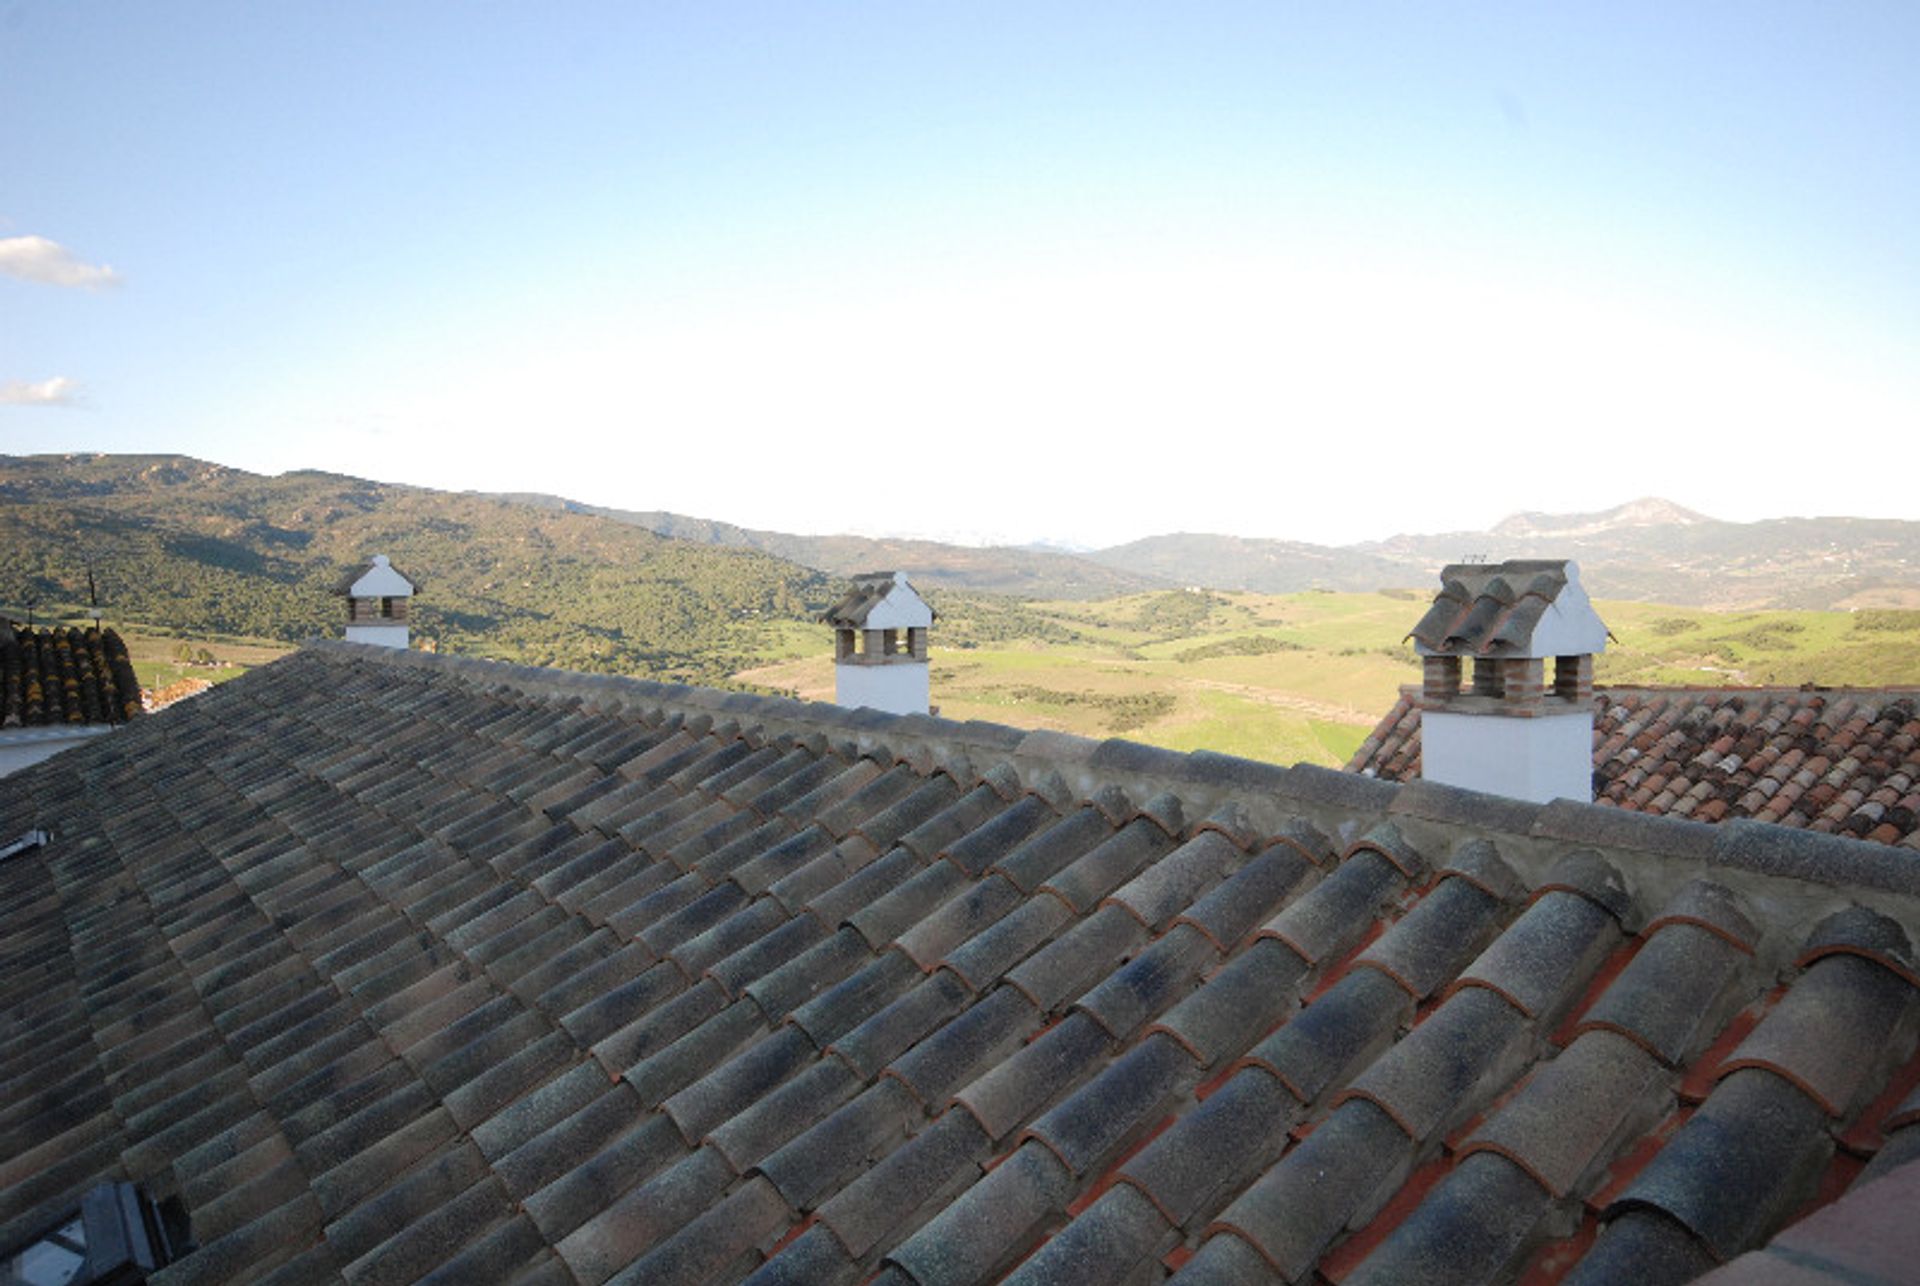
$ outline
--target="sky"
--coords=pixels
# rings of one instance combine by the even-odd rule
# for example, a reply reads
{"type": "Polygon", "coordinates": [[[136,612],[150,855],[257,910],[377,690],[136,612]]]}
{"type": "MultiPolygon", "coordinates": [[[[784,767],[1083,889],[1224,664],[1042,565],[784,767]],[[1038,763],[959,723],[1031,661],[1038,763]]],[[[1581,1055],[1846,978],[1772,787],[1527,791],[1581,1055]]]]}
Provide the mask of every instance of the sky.
{"type": "Polygon", "coordinates": [[[1915,489],[1875,470],[1915,461],[1920,385],[1920,4],[1882,3],[1371,4],[1209,3],[92,4],[0,0],[0,452],[178,452],[264,473],[309,467],[446,489],[537,491],[781,530],[1100,546],[1173,530],[1344,543],[1404,532],[1478,530],[1515,511],[1584,512],[1655,494],[1727,520],[1825,513],[1920,519],[1915,489]]]}

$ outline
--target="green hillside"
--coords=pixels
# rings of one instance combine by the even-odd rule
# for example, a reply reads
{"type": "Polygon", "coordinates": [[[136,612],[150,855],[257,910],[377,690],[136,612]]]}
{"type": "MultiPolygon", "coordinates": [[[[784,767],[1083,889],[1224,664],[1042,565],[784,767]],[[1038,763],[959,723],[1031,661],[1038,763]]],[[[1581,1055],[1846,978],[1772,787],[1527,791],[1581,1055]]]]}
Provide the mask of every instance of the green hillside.
{"type": "Polygon", "coordinates": [[[195,637],[222,636],[287,641],[338,633],[340,607],[329,591],[342,571],[381,551],[422,582],[415,634],[452,650],[548,665],[718,682],[756,652],[763,622],[807,619],[825,605],[832,589],[825,576],[755,551],[692,545],[607,519],[315,472],[265,477],[176,456],[0,457],[0,612],[73,616],[86,608],[89,564],[110,620],[136,628],[195,637]]]}
{"type": "Polygon", "coordinates": [[[927,540],[836,535],[802,535],[744,528],[733,524],[659,511],[631,511],[590,505],[544,494],[510,493],[499,498],[544,509],[596,515],[645,528],[663,536],[704,544],[749,548],[842,577],[878,569],[910,570],[916,588],[957,590],[1048,599],[1098,599],[1170,586],[1162,579],[1068,553],[1024,547],[957,545],[927,540]]]}
{"type": "MultiPolygon", "coordinates": [[[[381,551],[422,582],[415,634],[449,650],[548,665],[714,683],[734,682],[831,699],[831,638],[813,619],[835,590],[829,577],[758,550],[665,538],[631,521],[505,498],[438,492],[307,471],[268,478],[175,456],[0,457],[0,614],[77,619],[86,611],[89,561],[109,620],[127,635],[143,680],[222,676],[237,671],[177,659],[178,639],[212,647],[212,659],[244,667],[274,654],[239,645],[339,636],[340,607],[329,591],[342,571],[381,551]]],[[[1031,600],[938,587],[927,588],[940,615],[934,638],[934,698],[944,714],[1280,760],[1342,763],[1419,669],[1404,635],[1424,610],[1429,591],[1263,593],[1165,590],[1114,597],[1031,600]]],[[[1599,605],[1616,638],[1597,668],[1600,682],[1619,684],[1920,684],[1920,612],[1907,610],[1719,612],[1657,603],[1605,601],[1599,605]]]]}

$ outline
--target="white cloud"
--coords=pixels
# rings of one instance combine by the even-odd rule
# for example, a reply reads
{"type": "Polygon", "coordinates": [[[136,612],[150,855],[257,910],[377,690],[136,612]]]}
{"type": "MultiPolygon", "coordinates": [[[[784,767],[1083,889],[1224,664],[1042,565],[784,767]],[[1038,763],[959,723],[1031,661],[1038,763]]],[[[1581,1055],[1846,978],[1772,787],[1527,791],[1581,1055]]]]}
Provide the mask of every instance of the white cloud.
{"type": "Polygon", "coordinates": [[[68,406],[77,404],[80,385],[69,377],[54,377],[43,381],[33,382],[19,380],[0,382],[0,405],[43,406],[68,406]]]}
{"type": "Polygon", "coordinates": [[[84,263],[65,247],[44,237],[29,235],[0,239],[0,273],[23,280],[52,285],[88,289],[119,285],[122,279],[110,266],[84,263]]]}

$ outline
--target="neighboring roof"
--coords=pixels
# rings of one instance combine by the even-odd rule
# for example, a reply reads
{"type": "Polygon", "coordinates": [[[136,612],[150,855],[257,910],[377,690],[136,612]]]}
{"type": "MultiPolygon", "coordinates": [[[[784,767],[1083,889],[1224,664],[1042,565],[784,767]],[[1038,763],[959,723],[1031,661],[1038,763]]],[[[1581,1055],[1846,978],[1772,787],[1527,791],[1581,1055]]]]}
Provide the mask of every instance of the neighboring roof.
{"type": "Polygon", "coordinates": [[[1540,657],[1604,652],[1607,631],[1578,582],[1577,564],[1567,560],[1511,560],[1496,564],[1450,564],[1441,571],[1443,589],[1410,634],[1422,654],[1474,657],[1540,657]]]}
{"type": "MultiPolygon", "coordinates": [[[[1747,818],[1920,850],[1920,688],[1597,688],[1595,696],[1595,802],[1634,811],[1711,822],[1747,818]]],[[[1417,780],[1421,771],[1419,688],[1408,687],[1346,766],[1347,770],[1392,781],[1417,780]]]]}
{"type": "Polygon", "coordinates": [[[822,622],[840,629],[926,627],[934,618],[934,613],[900,572],[880,571],[853,576],[851,590],[822,616],[822,622]]]}
{"type": "Polygon", "coordinates": [[[139,687],[123,639],[112,629],[54,627],[37,629],[0,621],[0,730],[27,727],[122,723],[142,714],[139,687]]]}
{"type": "Polygon", "coordinates": [[[1920,923],[1920,866],[1900,851],[1744,822],[1715,827],[1144,746],[338,644],[319,644],[0,783],[0,835],[45,825],[52,844],[0,863],[0,1252],[40,1229],[101,1177],[133,1179],[185,1205],[201,1248],[154,1280],[406,1280],[891,1283],[1231,1281],[1323,1274],[1344,1283],[1420,1280],[1682,1280],[1760,1244],[1796,1214],[1920,1150],[1920,987],[1909,936],[1920,923]]]}
{"type": "Polygon", "coordinates": [[[391,564],[387,556],[375,554],[367,565],[345,572],[335,585],[333,593],[338,596],[371,597],[408,596],[419,591],[419,583],[391,564]]]}

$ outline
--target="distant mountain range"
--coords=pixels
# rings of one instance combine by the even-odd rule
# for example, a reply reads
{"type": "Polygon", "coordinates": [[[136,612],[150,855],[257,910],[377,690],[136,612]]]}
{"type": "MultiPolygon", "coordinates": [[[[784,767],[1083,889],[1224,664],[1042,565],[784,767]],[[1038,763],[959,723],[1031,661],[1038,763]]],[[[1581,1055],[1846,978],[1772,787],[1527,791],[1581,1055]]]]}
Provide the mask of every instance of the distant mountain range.
{"type": "Polygon", "coordinates": [[[661,512],[627,512],[538,495],[492,496],[392,485],[308,470],[267,477],[175,455],[0,456],[0,614],[71,615],[86,609],[88,562],[112,619],[193,634],[231,634],[292,640],[337,629],[338,604],[327,593],[340,570],[377,551],[424,580],[419,628],[455,648],[536,662],[716,682],[755,647],[766,621],[811,619],[832,597],[836,576],[897,567],[927,590],[1087,599],[1189,586],[1274,592],[1433,587],[1439,566],[1464,557],[1576,557],[1596,596],[1709,607],[1920,606],[1920,523],[1841,518],[1726,523],[1653,499],[1590,515],[1517,514],[1490,531],[1405,536],[1346,547],[1201,534],[1166,535],[1085,553],[1030,547],[967,547],[930,541],[791,535],[661,512]]]}
{"type": "Polygon", "coordinates": [[[871,570],[903,570],[922,588],[1007,594],[1046,599],[1095,599],[1173,587],[1175,583],[1152,573],[1127,569],[1068,552],[1034,546],[966,546],[925,540],[873,538],[850,535],[808,536],[744,528],[732,524],[659,511],[641,512],[595,506],[544,494],[510,493],[499,498],[539,508],[592,515],[645,528],[663,536],[703,544],[751,548],[840,577],[871,570]]]}
{"type": "Polygon", "coordinates": [[[1413,584],[1431,584],[1431,570],[1468,553],[1492,559],[1570,557],[1580,562],[1584,583],[1595,596],[1725,609],[1782,608],[1820,609],[1859,605],[1920,605],[1920,522],[1837,517],[1772,519],[1748,523],[1722,522],[1659,499],[1642,499],[1599,513],[1555,516],[1527,512],[1504,520],[1492,531],[1398,536],[1386,541],[1353,546],[1350,551],[1429,571],[1413,584]]]}
{"type": "Polygon", "coordinates": [[[825,575],[760,552],[670,540],[633,525],[476,496],[380,483],[310,470],[266,477],[177,455],[0,456],[0,615],[75,616],[88,608],[90,571],[109,622],[203,636],[225,634],[294,641],[313,635],[339,636],[342,606],[330,592],[341,571],[380,551],[423,583],[415,632],[461,651],[536,663],[718,683],[742,667],[765,620],[808,620],[831,600],[833,588],[825,575]]]}
{"type": "Polygon", "coordinates": [[[1830,608],[1855,602],[1920,605],[1920,522],[1847,518],[1779,519],[1748,523],[1723,522],[1658,498],[1639,499],[1604,511],[1568,515],[1514,514],[1489,531],[1410,535],[1346,546],[1192,533],[1162,535],[1079,554],[1034,547],[967,547],[936,542],[785,534],[662,512],[635,512],[596,507],[545,495],[514,495],[514,502],[605,517],[679,539],[760,550],[837,576],[877,568],[905,569],[922,587],[1012,594],[1040,598],[1094,598],[1176,587],[1286,593],[1312,589],[1367,591],[1385,587],[1431,588],[1442,565],[1468,558],[1572,557],[1581,564],[1584,582],[1596,596],[1717,608],[1830,608]]]}

